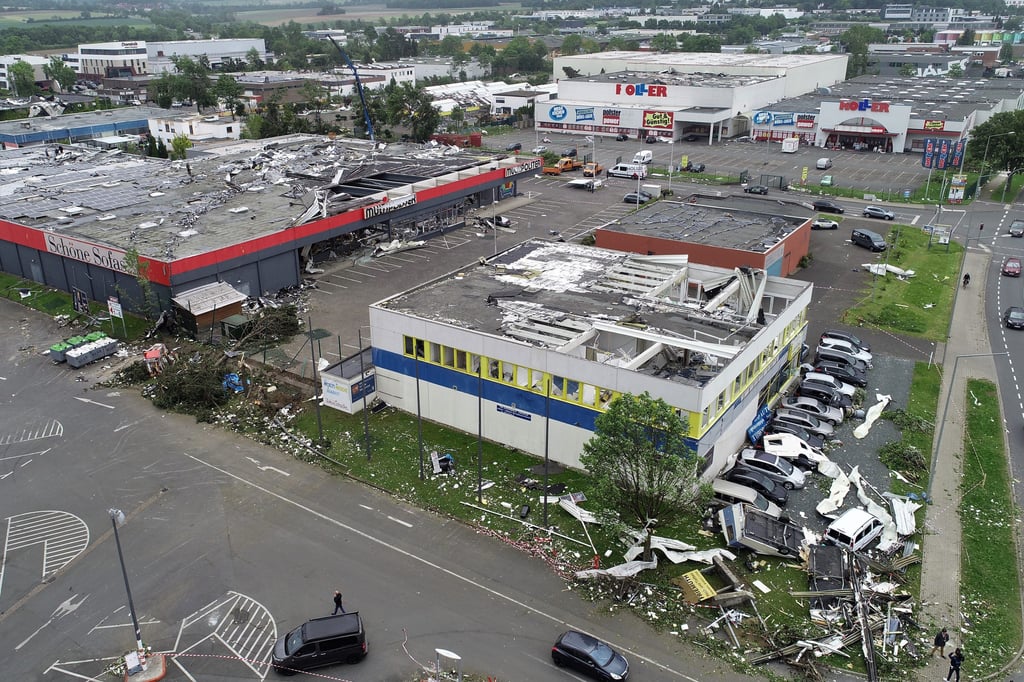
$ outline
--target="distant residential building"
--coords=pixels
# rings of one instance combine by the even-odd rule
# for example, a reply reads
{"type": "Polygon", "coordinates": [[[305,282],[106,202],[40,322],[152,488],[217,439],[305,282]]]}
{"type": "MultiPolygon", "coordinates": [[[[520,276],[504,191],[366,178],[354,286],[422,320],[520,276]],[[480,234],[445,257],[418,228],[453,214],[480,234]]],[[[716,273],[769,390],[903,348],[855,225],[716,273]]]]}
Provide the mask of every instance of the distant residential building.
{"type": "MultiPolygon", "coordinates": [[[[34,75],[34,80],[38,85],[47,81],[43,68],[50,61],[49,58],[34,55],[20,54],[16,55],[0,55],[0,88],[13,91],[13,84],[9,75],[9,70],[12,65],[19,63],[24,63],[32,66],[34,75]]],[[[24,93],[25,97],[34,93],[24,93]]]]}
{"type": "Polygon", "coordinates": [[[123,78],[153,73],[158,74],[173,71],[172,57],[188,57],[194,60],[204,56],[214,70],[219,70],[227,60],[244,61],[251,50],[255,49],[263,62],[272,61],[272,54],[267,53],[264,39],[246,39],[216,39],[177,41],[131,41],[85,44],[79,45],[77,54],[62,55],[66,61],[81,77],[97,80],[101,78],[123,78]]]}
{"type": "Polygon", "coordinates": [[[156,138],[162,140],[169,149],[173,139],[181,135],[186,135],[193,144],[212,141],[240,139],[241,121],[233,118],[214,115],[204,115],[194,112],[182,112],[153,117],[149,119],[149,133],[156,138]]]}

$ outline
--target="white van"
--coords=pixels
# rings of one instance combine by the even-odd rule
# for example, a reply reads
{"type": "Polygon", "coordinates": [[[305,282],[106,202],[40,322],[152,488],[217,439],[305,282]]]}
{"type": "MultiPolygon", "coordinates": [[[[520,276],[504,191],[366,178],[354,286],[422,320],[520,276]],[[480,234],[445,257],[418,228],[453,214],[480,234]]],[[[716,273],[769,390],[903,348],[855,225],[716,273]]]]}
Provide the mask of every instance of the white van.
{"type": "Polygon", "coordinates": [[[612,177],[621,177],[635,179],[647,177],[647,166],[635,163],[621,163],[609,168],[606,172],[607,176],[612,177]]]}
{"type": "Polygon", "coordinates": [[[826,170],[831,168],[833,164],[831,159],[827,157],[822,157],[817,160],[816,165],[816,169],[821,170],[826,170]]]}
{"type": "Polygon", "coordinates": [[[860,551],[881,534],[883,527],[882,521],[861,508],[853,508],[846,511],[836,519],[830,523],[824,535],[824,541],[851,551],[860,551]]]}
{"type": "Polygon", "coordinates": [[[653,152],[649,150],[643,150],[636,153],[633,158],[633,164],[648,164],[652,163],[653,159],[653,152]]]}

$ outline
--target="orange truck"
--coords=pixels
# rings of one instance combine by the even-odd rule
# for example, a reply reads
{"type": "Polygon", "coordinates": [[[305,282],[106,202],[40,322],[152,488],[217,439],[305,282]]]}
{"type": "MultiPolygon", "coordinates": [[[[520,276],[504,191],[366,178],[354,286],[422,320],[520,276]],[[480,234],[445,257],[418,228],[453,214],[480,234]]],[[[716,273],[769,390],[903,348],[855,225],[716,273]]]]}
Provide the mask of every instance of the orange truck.
{"type": "Polygon", "coordinates": [[[576,170],[584,166],[582,162],[570,157],[563,157],[553,166],[545,166],[543,169],[543,175],[559,175],[564,172],[568,172],[576,170]]]}
{"type": "Polygon", "coordinates": [[[603,171],[603,167],[597,162],[587,162],[583,168],[583,177],[599,177],[603,171]]]}

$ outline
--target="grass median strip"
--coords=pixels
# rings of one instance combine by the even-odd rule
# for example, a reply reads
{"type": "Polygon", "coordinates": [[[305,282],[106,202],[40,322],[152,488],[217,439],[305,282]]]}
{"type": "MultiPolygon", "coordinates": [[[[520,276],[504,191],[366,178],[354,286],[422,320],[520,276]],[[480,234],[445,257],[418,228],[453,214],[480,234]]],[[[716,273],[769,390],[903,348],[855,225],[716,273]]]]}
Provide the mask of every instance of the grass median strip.
{"type": "Polygon", "coordinates": [[[963,459],[962,498],[959,511],[962,525],[961,574],[961,608],[964,619],[962,638],[971,676],[976,679],[995,673],[1014,656],[1021,642],[1020,582],[1015,539],[1016,508],[1014,504],[996,385],[986,381],[968,381],[967,420],[963,459]]]}

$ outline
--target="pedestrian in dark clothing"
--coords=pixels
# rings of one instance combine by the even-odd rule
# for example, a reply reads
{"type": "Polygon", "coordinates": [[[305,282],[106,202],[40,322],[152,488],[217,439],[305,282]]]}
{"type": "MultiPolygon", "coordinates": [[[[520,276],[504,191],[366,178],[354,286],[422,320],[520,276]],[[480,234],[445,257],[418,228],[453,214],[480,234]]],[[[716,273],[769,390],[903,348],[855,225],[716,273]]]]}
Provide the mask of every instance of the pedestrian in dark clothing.
{"type": "Polygon", "coordinates": [[[946,628],[943,628],[935,635],[933,648],[931,652],[931,656],[934,656],[935,652],[938,651],[941,657],[945,658],[944,651],[944,647],[948,642],[949,636],[946,628]]]}
{"type": "Polygon", "coordinates": [[[342,593],[339,591],[335,591],[334,595],[333,600],[335,606],[332,616],[339,613],[346,613],[344,607],[343,608],[342,593]]]}
{"type": "Polygon", "coordinates": [[[949,658],[950,666],[949,671],[947,674],[946,681],[950,682],[955,673],[955,682],[960,682],[960,671],[964,656],[960,648],[956,648],[949,658]]]}

